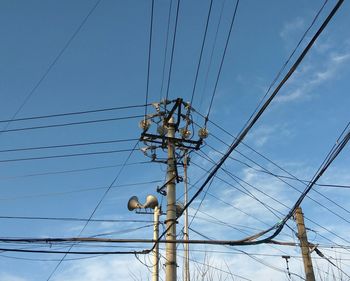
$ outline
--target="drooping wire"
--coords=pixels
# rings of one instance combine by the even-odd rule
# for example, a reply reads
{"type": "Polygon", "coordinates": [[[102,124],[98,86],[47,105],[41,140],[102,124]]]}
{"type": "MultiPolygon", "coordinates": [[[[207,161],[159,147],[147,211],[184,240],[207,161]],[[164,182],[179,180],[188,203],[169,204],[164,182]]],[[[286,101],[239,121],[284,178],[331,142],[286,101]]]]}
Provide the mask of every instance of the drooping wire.
{"type": "MultiPolygon", "coordinates": [[[[203,86],[204,92],[207,87],[208,78],[209,76],[209,72],[211,68],[213,59],[214,51],[216,46],[219,30],[219,28],[221,24],[223,13],[226,1],[227,0],[223,0],[222,3],[220,11],[219,20],[216,29],[214,40],[210,55],[209,62],[206,73],[204,83],[204,88],[203,86]]],[[[199,110],[202,106],[203,98],[204,94],[202,94],[201,97],[199,106],[199,110]]]]}
{"type": "Polygon", "coordinates": [[[191,106],[193,103],[193,101],[197,84],[198,76],[200,68],[202,61],[202,57],[205,44],[207,36],[207,34],[210,18],[211,13],[212,9],[213,0],[210,0],[210,4],[207,17],[205,29],[202,43],[201,48],[199,59],[196,72],[195,79],[193,87],[192,94],[190,102],[191,106]]]}
{"type": "MultiPolygon", "coordinates": [[[[16,179],[18,178],[33,177],[40,176],[55,175],[72,173],[76,173],[90,171],[104,169],[119,167],[123,165],[124,164],[114,164],[116,165],[111,165],[97,166],[84,168],[78,169],[58,170],[55,171],[41,172],[26,174],[10,176],[6,176],[0,177],[0,180],[16,179]]],[[[150,163],[150,161],[138,161],[140,162],[135,162],[129,163],[125,166],[130,166],[134,165],[145,164],[150,163]]]]}
{"type": "Polygon", "coordinates": [[[66,112],[53,114],[43,115],[31,116],[12,119],[6,119],[0,120],[0,123],[16,122],[21,121],[25,121],[42,119],[69,116],[82,115],[86,114],[104,112],[120,110],[138,108],[146,107],[152,105],[150,104],[144,104],[140,105],[136,105],[122,106],[116,107],[100,108],[89,110],[70,112],[66,112]]]}
{"type": "Polygon", "coordinates": [[[247,125],[259,108],[264,100],[281,75],[282,73],[285,69],[294,55],[301,44],[304,40],[306,36],[311,29],[314,25],[319,16],[323,10],[328,1],[329,0],[325,0],[323,4],[316,14],[308,28],[305,31],[295,47],[285,62],[282,66],[269,86],[267,90],[262,98],[259,102],[255,109],[244,125],[243,128],[247,125]]]}
{"type": "Polygon", "coordinates": [[[4,133],[15,132],[32,130],[43,129],[54,128],[72,126],[90,124],[105,122],[118,121],[133,119],[143,117],[143,115],[132,115],[130,116],[119,117],[113,118],[97,119],[84,121],[72,122],[63,123],[57,124],[44,125],[27,127],[18,128],[1,130],[0,134],[4,133]]]}
{"type": "MultiPolygon", "coordinates": [[[[145,100],[145,104],[148,104],[149,92],[150,73],[151,62],[152,44],[153,23],[154,9],[154,0],[151,0],[151,7],[150,26],[149,38],[148,53],[147,74],[146,91],[145,100]]],[[[147,107],[145,107],[145,117],[144,117],[146,120],[147,112],[147,107]]]]}
{"type": "Polygon", "coordinates": [[[86,146],[104,144],[111,144],[116,143],[129,142],[139,140],[137,139],[134,138],[130,139],[119,139],[115,140],[97,141],[91,142],[77,143],[67,144],[51,145],[47,146],[27,147],[13,148],[0,150],[0,153],[11,152],[27,151],[38,150],[53,149],[60,148],[73,147],[86,146]]]}
{"type": "Polygon", "coordinates": [[[227,36],[223,54],[221,60],[219,70],[216,79],[215,83],[214,88],[207,113],[204,127],[206,127],[211,109],[212,107],[213,101],[216,94],[217,87],[219,79],[220,78],[223,65],[226,55],[227,50],[231,35],[233,27],[236,17],[238,7],[240,0],[236,0],[234,11],[231,22],[229,31],[227,36]]]}
{"type": "MultiPolygon", "coordinates": [[[[178,20],[179,14],[180,4],[181,0],[178,0],[177,5],[176,14],[174,31],[173,36],[172,46],[171,53],[169,70],[168,77],[166,95],[166,100],[168,100],[169,94],[170,84],[172,71],[173,63],[174,52],[175,48],[176,40],[176,36],[178,24],[178,20]]],[[[166,109],[167,104],[165,102],[165,111],[166,109]]]]}
{"type": "MultiPolygon", "coordinates": [[[[121,174],[124,169],[125,166],[131,157],[133,152],[136,148],[138,144],[138,142],[136,142],[134,148],[129,154],[125,161],[124,160],[124,165],[121,167],[106,191],[105,191],[93,210],[87,221],[85,223],[78,236],[80,236],[84,231],[100,206],[103,201],[121,174]]],[[[51,278],[55,273],[67,255],[71,250],[73,248],[74,244],[72,244],[68,250],[57,264],[53,270],[50,274],[46,281],[49,281],[51,278]]]]}
{"type": "Polygon", "coordinates": [[[189,201],[187,207],[195,200],[202,191],[206,185],[216,173],[220,168],[233,151],[241,142],[245,137],[261,116],[274,98],[282,87],[291,76],[300,64],[306,55],[309,51],[316,40],[322,32],[334,15],[344,0],[339,0],[338,2],[326,19],[313,37],[305,48],[304,50],[285,76],[268,99],[266,100],[264,104],[256,114],[254,117],[237,138],[231,145],[229,149],[226,153],[220,160],[213,168],[213,169],[199,189],[189,201]]]}
{"type": "MultiPolygon", "coordinates": [[[[81,30],[89,18],[93,13],[96,9],[102,0],[97,0],[93,6],[89,11],[88,13],[81,22],[77,28],[74,32],[70,37],[63,47],[58,53],[54,59],[50,64],[44,73],[38,81],[34,86],[29,92],[24,100],[12,116],[10,120],[8,120],[2,130],[6,130],[9,125],[16,117],[36,91],[48,75],[53,68],[64,53],[68,48],[74,39],[78,34],[81,30]]],[[[0,130],[0,134],[2,133],[0,130]]]]}
{"type": "Polygon", "coordinates": [[[166,41],[165,47],[163,64],[162,71],[162,79],[160,91],[159,100],[161,100],[163,91],[165,76],[165,72],[166,60],[168,49],[169,33],[170,25],[170,21],[172,6],[172,0],[170,0],[168,14],[167,24],[166,41]]]}
{"type": "Polygon", "coordinates": [[[79,153],[63,154],[44,156],[32,157],[22,158],[2,159],[0,159],[0,163],[7,163],[12,162],[27,161],[42,160],[53,159],[62,158],[79,157],[83,156],[100,155],[115,153],[132,152],[139,149],[133,148],[131,149],[123,149],[117,150],[99,151],[91,152],[79,153]]]}
{"type": "MultiPolygon", "coordinates": [[[[104,190],[108,188],[108,186],[99,186],[97,187],[82,188],[66,191],[60,191],[48,193],[44,193],[34,194],[32,193],[28,195],[17,196],[2,198],[0,198],[0,201],[4,201],[15,200],[33,198],[43,197],[56,196],[60,196],[70,194],[88,192],[99,190],[104,190]]],[[[152,180],[154,181],[149,181],[133,183],[130,183],[115,185],[112,186],[113,189],[123,187],[130,187],[143,185],[160,183],[162,181],[160,180],[152,180]]],[[[145,162],[134,162],[135,166],[137,164],[149,164],[148,160],[145,162]]],[[[0,220],[2,218],[10,218],[12,217],[5,216],[0,216],[0,220]]],[[[133,164],[131,163],[130,163],[124,166],[130,166],[129,164],[133,164]]],[[[123,165],[119,165],[117,166],[113,166],[116,167],[121,166],[123,165]]],[[[27,217],[22,217],[25,218],[27,217]]]]}

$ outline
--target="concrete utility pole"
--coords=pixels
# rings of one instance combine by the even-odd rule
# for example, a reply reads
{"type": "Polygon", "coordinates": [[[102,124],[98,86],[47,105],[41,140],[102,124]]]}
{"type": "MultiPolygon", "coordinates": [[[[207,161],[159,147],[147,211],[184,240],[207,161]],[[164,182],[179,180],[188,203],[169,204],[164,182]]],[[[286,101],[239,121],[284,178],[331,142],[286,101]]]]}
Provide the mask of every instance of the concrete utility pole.
{"type": "MultiPolygon", "coordinates": [[[[176,241],[176,183],[175,185],[176,171],[175,150],[173,141],[171,139],[175,138],[175,126],[174,121],[172,116],[168,122],[168,133],[167,135],[169,139],[168,144],[167,174],[167,200],[166,223],[166,227],[168,230],[166,234],[166,240],[172,241],[176,241]]],[[[177,281],[177,273],[176,250],[176,243],[166,243],[166,281],[177,281]]]]}
{"type": "MultiPolygon", "coordinates": [[[[158,103],[152,103],[156,112],[146,115],[144,119],[139,123],[139,127],[143,130],[141,134],[140,141],[147,146],[140,149],[146,156],[151,158],[153,162],[163,163],[167,165],[166,183],[157,187],[157,191],[163,196],[167,196],[167,206],[165,223],[166,227],[165,239],[166,243],[166,257],[165,265],[166,281],[177,281],[177,268],[176,247],[177,243],[176,236],[176,225],[178,217],[183,213],[178,211],[181,207],[176,204],[176,184],[184,179],[178,173],[177,167],[180,165],[188,166],[187,157],[183,164],[182,162],[188,151],[199,150],[203,143],[203,139],[207,138],[209,133],[205,126],[197,131],[198,139],[189,129],[193,122],[191,112],[193,110],[190,104],[185,102],[179,97],[175,100],[164,100],[158,103]],[[167,149],[167,155],[163,154],[167,149]]],[[[188,239],[188,231],[186,228],[185,233],[185,240],[188,239]]],[[[185,225],[188,225],[187,214],[185,220],[185,225]]],[[[137,206],[137,201],[132,206],[137,206]]],[[[189,276],[184,280],[189,281],[189,276]]],[[[185,177],[187,178],[187,169],[185,177]]],[[[155,240],[158,244],[160,241],[155,240]]],[[[186,204],[188,199],[186,196],[186,204]]]]}
{"type": "MultiPolygon", "coordinates": [[[[184,265],[183,280],[186,281],[190,281],[189,264],[189,244],[185,242],[184,247],[184,265]]],[[[185,151],[184,164],[184,205],[186,205],[188,201],[188,179],[187,175],[188,159],[188,153],[189,152],[185,151]]],[[[184,240],[189,240],[188,225],[188,212],[187,208],[184,212],[184,240]]]]}
{"type": "MultiPolygon", "coordinates": [[[[154,256],[153,257],[153,264],[152,281],[159,281],[159,244],[157,243],[153,251],[154,256]]],[[[160,209],[157,205],[154,209],[154,229],[153,240],[157,241],[159,236],[159,218],[161,210],[160,209]]]]}
{"type": "Polygon", "coordinates": [[[304,266],[305,273],[306,277],[306,281],[315,281],[315,277],[312,264],[312,260],[311,260],[309,244],[307,238],[302,210],[299,206],[296,210],[295,215],[298,231],[298,237],[300,241],[300,244],[304,266]]]}

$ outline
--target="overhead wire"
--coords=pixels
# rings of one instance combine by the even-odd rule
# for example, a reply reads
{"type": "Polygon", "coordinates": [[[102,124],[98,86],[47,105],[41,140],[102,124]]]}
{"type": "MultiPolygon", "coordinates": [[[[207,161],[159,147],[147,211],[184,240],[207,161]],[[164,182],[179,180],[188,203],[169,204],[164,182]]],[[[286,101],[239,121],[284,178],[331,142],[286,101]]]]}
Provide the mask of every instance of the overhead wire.
{"type": "MultiPolygon", "coordinates": [[[[238,146],[258,120],[282,87],[294,72],[303,60],[306,55],[309,51],[316,40],[333,17],[343,2],[345,0],[339,0],[322,24],[305,48],[296,61],[282,80],[278,85],[270,96],[254,117],[238,137],[231,145],[229,149],[226,153],[213,168],[206,179],[197,191],[188,202],[184,207],[182,211],[179,215],[181,215],[188,207],[198,196],[211,179],[212,179],[234,149],[238,146]]],[[[281,232],[283,227],[279,227],[285,224],[286,221],[282,221],[285,223],[280,224],[278,228],[272,236],[259,241],[247,242],[247,244],[254,243],[254,244],[265,243],[269,241],[281,232]]],[[[272,228],[266,230],[266,232],[258,234],[261,236],[273,230],[277,226],[273,226],[272,228]]],[[[159,239],[163,237],[167,230],[161,234],[159,239]]],[[[154,248],[157,243],[155,243],[152,249],[154,248]]]]}
{"type": "Polygon", "coordinates": [[[216,94],[218,82],[219,82],[219,78],[220,78],[223,65],[226,55],[227,50],[231,35],[233,27],[236,17],[238,7],[239,3],[240,0],[236,0],[234,11],[230,25],[229,31],[227,36],[223,54],[221,60],[218,73],[215,81],[214,88],[211,98],[208,110],[204,127],[206,127],[207,121],[208,118],[211,110],[214,98],[216,94]]]}
{"type": "MultiPolygon", "coordinates": [[[[32,193],[28,195],[19,195],[11,197],[0,197],[0,201],[5,201],[22,199],[33,198],[43,197],[56,196],[60,196],[64,195],[71,194],[101,190],[108,188],[108,186],[101,186],[97,187],[82,188],[66,191],[59,191],[55,192],[34,194],[32,193]]],[[[133,183],[114,185],[113,184],[112,189],[117,188],[124,187],[128,187],[145,185],[159,183],[162,181],[160,180],[152,180],[154,181],[149,181],[143,182],[133,183]]],[[[149,162],[145,162],[143,163],[147,163],[149,162]]],[[[119,165],[119,167],[121,166],[123,165],[119,165]]]]}
{"type": "MultiPolygon", "coordinates": [[[[173,63],[174,53],[176,41],[176,37],[178,25],[178,19],[179,15],[180,3],[181,0],[178,0],[177,3],[176,14],[175,21],[175,25],[173,35],[172,46],[171,50],[170,63],[168,77],[166,93],[166,98],[164,99],[168,100],[169,94],[171,77],[172,73],[173,63]]],[[[166,102],[165,104],[165,110],[166,108],[166,102]]]]}
{"type": "MultiPolygon", "coordinates": [[[[32,177],[40,176],[55,175],[73,173],[83,172],[96,170],[112,168],[119,167],[123,165],[124,164],[118,164],[114,165],[108,165],[91,167],[78,169],[57,170],[55,171],[41,172],[18,175],[8,176],[4,176],[0,177],[0,180],[4,180],[21,178],[32,177]]],[[[138,161],[140,162],[135,162],[129,163],[125,166],[130,166],[134,165],[145,164],[150,163],[150,161],[138,161]]]]}
{"type": "MultiPolygon", "coordinates": [[[[146,85],[145,104],[148,104],[149,92],[150,74],[151,62],[152,44],[153,23],[154,9],[154,0],[151,0],[151,4],[150,29],[149,35],[148,54],[147,73],[146,85]]],[[[147,107],[145,107],[145,118],[146,120],[147,112],[147,107]]]]}
{"type": "MultiPolygon", "coordinates": [[[[96,205],[93,210],[88,219],[85,223],[78,236],[80,236],[84,231],[100,206],[107,195],[121,174],[124,169],[125,166],[131,157],[133,152],[137,146],[139,142],[138,140],[135,144],[134,149],[130,152],[128,156],[124,162],[124,164],[119,170],[117,174],[107,189],[106,189],[96,205]]],[[[73,243],[66,253],[65,252],[62,258],[57,264],[53,270],[50,274],[46,281],[49,281],[51,278],[55,273],[67,255],[72,249],[74,245],[73,243]]],[[[135,251],[128,251],[124,253],[130,253],[135,251]]]]}
{"type": "Polygon", "coordinates": [[[167,24],[166,39],[165,47],[163,64],[162,71],[162,80],[160,90],[159,100],[161,100],[163,91],[165,76],[165,71],[166,61],[168,49],[169,34],[170,26],[170,22],[172,6],[172,0],[170,0],[169,4],[168,15],[167,24]]]}
{"type": "Polygon", "coordinates": [[[268,94],[279,78],[287,66],[299,47],[306,37],[309,32],[316,22],[319,16],[322,12],[328,1],[329,0],[325,0],[320,8],[317,12],[312,21],[301,37],[289,56],[280,69],[270,84],[264,95],[259,102],[255,109],[252,113],[243,127],[243,128],[246,126],[257,111],[268,94]]]}
{"type": "Polygon", "coordinates": [[[115,153],[131,152],[137,150],[139,150],[135,148],[131,148],[133,149],[126,149],[114,150],[102,151],[88,152],[80,153],[62,154],[56,155],[42,156],[32,157],[22,158],[4,159],[0,159],[0,163],[5,163],[23,161],[43,160],[52,159],[62,158],[77,157],[84,156],[97,155],[101,155],[115,153]]]}
{"type": "MultiPolygon", "coordinates": [[[[246,156],[242,153],[237,151],[237,153],[238,153],[251,161],[258,166],[263,169],[263,171],[255,169],[247,164],[241,161],[238,162],[243,163],[247,166],[257,171],[263,172],[270,175],[275,177],[288,186],[292,188],[299,193],[303,193],[299,189],[292,185],[288,182],[282,179],[284,178],[279,176],[271,172],[267,169],[259,164],[255,161],[246,156]]],[[[309,195],[307,197],[315,203],[328,211],[334,215],[340,218],[345,221],[345,222],[350,223],[350,221],[337,213],[328,207],[324,205],[317,200],[316,200],[309,195]]],[[[350,211],[345,208],[333,200],[327,197],[320,192],[316,190],[312,190],[316,193],[320,195],[327,200],[348,213],[350,213],[350,211]]],[[[294,176],[294,178],[293,179],[298,181],[302,183],[303,185],[307,186],[310,181],[303,181],[294,176]]],[[[218,153],[222,155],[225,155],[222,152],[207,144],[211,149],[218,153]]],[[[229,159],[236,160],[236,159],[229,155],[229,159]]],[[[229,145],[222,141],[222,143],[226,144],[228,147],[229,145]]],[[[205,157],[209,157],[206,154],[205,157]]]]}
{"type": "Polygon", "coordinates": [[[207,36],[208,29],[210,18],[211,13],[212,9],[213,0],[210,0],[209,10],[208,11],[206,23],[201,48],[199,58],[196,71],[194,83],[193,87],[192,92],[190,103],[192,106],[194,97],[197,84],[198,76],[202,61],[202,58],[205,44],[207,36]]]}
{"type": "Polygon", "coordinates": [[[43,129],[72,126],[97,123],[106,122],[117,121],[133,119],[143,117],[143,115],[131,115],[133,116],[128,116],[111,118],[99,119],[83,121],[74,122],[70,122],[58,124],[43,125],[27,127],[17,128],[2,130],[1,129],[0,134],[4,133],[15,132],[32,130],[43,129]]]}
{"type": "Polygon", "coordinates": [[[129,142],[139,140],[136,138],[132,138],[128,139],[117,139],[113,140],[97,141],[90,142],[74,143],[65,144],[51,145],[42,146],[30,147],[24,147],[14,148],[4,149],[0,150],[0,153],[14,152],[23,151],[39,150],[48,149],[64,148],[69,147],[90,146],[89,145],[111,144],[116,143],[129,142]]]}
{"type": "MultiPolygon", "coordinates": [[[[222,19],[222,17],[226,0],[223,0],[221,6],[219,18],[214,38],[213,46],[212,46],[210,55],[209,62],[206,73],[204,82],[204,86],[203,89],[206,89],[210,70],[212,65],[213,57],[214,52],[217,41],[218,33],[219,33],[219,29],[222,19]]],[[[201,97],[200,101],[199,108],[201,108],[204,94],[202,94],[201,97]]]]}
{"type": "Polygon", "coordinates": [[[0,133],[8,128],[9,125],[16,117],[36,91],[45,79],[70,45],[75,38],[79,33],[90,17],[99,5],[100,4],[102,0],[97,0],[87,14],[80,23],[77,28],[69,38],[68,40],[60,50],[41,77],[40,78],[36,83],[33,88],[29,91],[24,100],[12,116],[6,123],[6,124],[0,133]]]}
{"type": "Polygon", "coordinates": [[[12,119],[4,119],[0,120],[0,123],[16,122],[23,121],[30,121],[34,120],[47,119],[59,117],[63,117],[81,115],[87,114],[104,112],[120,110],[137,108],[141,108],[146,107],[152,105],[150,104],[140,104],[138,105],[131,105],[115,107],[99,108],[94,109],[90,110],[65,112],[53,114],[43,115],[37,115],[18,118],[12,119]]]}

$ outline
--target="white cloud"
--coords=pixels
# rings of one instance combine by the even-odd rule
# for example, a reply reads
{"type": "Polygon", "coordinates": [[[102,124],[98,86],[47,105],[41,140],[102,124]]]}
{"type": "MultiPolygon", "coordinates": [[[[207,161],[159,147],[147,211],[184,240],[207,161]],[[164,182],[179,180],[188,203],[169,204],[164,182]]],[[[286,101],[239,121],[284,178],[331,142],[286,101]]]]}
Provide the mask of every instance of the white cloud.
{"type": "Polygon", "coordinates": [[[28,280],[21,277],[6,273],[0,273],[0,280],[3,281],[26,281],[28,280]]]}
{"type": "Polygon", "coordinates": [[[311,92],[332,79],[334,79],[341,68],[350,58],[350,50],[344,52],[338,51],[328,54],[324,55],[320,55],[314,54],[312,58],[305,62],[303,67],[299,71],[294,73],[294,74],[287,84],[286,86],[286,90],[278,96],[276,97],[275,102],[283,103],[288,102],[303,100],[311,98],[311,92]]]}
{"type": "Polygon", "coordinates": [[[295,33],[299,32],[299,31],[304,29],[305,23],[303,19],[299,17],[297,17],[291,21],[284,24],[282,29],[279,34],[281,38],[285,40],[289,40],[290,38],[291,37],[295,35],[295,33]]]}
{"type": "MultiPolygon", "coordinates": [[[[76,261],[72,264],[68,266],[68,268],[61,273],[58,273],[56,277],[53,278],[54,281],[79,281],[83,280],[90,281],[131,280],[131,274],[139,275],[140,271],[144,277],[145,272],[145,268],[142,264],[137,261],[135,257],[131,256],[110,256],[86,261],[76,261]]],[[[147,280],[146,278],[142,280],[147,280]]]]}

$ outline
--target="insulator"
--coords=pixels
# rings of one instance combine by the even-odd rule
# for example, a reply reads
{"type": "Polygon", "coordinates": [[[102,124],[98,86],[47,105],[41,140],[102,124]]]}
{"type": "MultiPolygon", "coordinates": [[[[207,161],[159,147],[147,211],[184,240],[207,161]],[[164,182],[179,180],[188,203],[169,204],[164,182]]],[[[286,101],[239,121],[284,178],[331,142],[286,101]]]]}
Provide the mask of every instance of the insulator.
{"type": "Polygon", "coordinates": [[[164,136],[168,133],[168,129],[164,126],[158,126],[157,128],[157,132],[160,136],[164,136]]]}
{"type": "Polygon", "coordinates": [[[209,131],[205,128],[200,128],[198,132],[198,134],[199,138],[204,139],[208,137],[209,133],[209,131]]]}
{"type": "Polygon", "coordinates": [[[147,119],[144,119],[140,121],[139,126],[143,131],[147,131],[150,127],[151,125],[151,121],[147,119]]]}
{"type": "Polygon", "coordinates": [[[180,128],[180,129],[179,131],[183,139],[187,139],[191,137],[190,136],[192,135],[192,132],[186,128],[180,128]]]}

